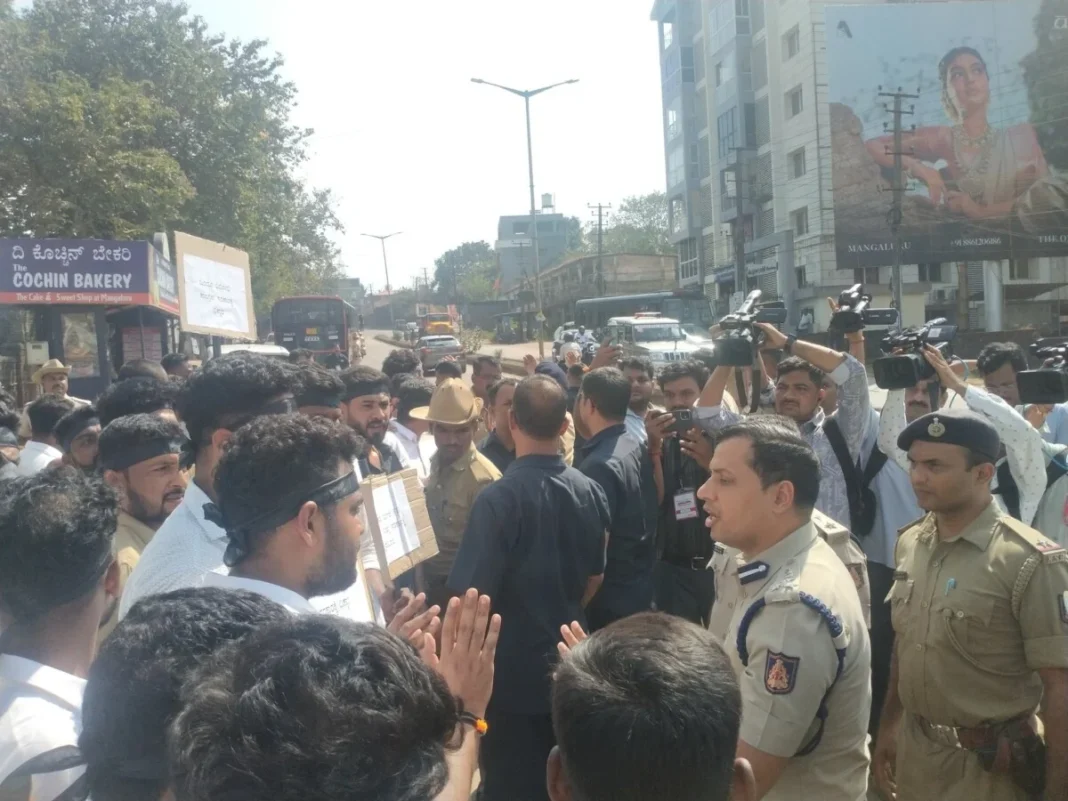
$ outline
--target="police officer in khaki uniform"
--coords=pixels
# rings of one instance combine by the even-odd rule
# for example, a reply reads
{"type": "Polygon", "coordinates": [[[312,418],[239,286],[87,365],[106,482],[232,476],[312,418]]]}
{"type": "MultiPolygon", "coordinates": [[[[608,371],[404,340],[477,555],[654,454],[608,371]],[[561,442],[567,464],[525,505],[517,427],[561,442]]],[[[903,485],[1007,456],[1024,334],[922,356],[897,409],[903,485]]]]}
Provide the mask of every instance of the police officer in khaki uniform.
{"type": "Polygon", "coordinates": [[[989,484],[1000,449],[998,433],[986,419],[966,410],[944,410],[919,417],[901,433],[897,445],[910,456],[912,485],[925,517],[901,531],[896,548],[896,569],[889,599],[896,639],[888,693],[880,723],[874,760],[874,779],[885,795],[903,799],[938,799],[942,801],[1012,801],[1068,799],[1068,552],[1036,531],[1001,512],[991,497],[989,484]]]}
{"type": "Polygon", "coordinates": [[[460,379],[448,379],[436,387],[429,406],[412,409],[411,418],[429,421],[437,450],[432,458],[426,486],[426,500],[439,551],[438,555],[421,564],[422,586],[427,595],[427,604],[446,607],[451,594],[445,586],[469,518],[471,506],[481,490],[501,477],[501,473],[488,458],[478,452],[474,442],[475,431],[481,418],[482,403],[460,379]]]}
{"type": "Polygon", "coordinates": [[[722,639],[740,680],[743,708],[738,755],[752,764],[759,798],[781,801],[804,799],[827,801],[862,801],[866,796],[869,761],[866,736],[870,704],[870,645],[858,589],[851,573],[811,520],[821,475],[816,455],[792,422],[773,416],[755,416],[720,430],[707,481],[696,493],[709,516],[709,526],[717,547],[712,566],[717,572],[717,589],[710,627],[722,639]]]}

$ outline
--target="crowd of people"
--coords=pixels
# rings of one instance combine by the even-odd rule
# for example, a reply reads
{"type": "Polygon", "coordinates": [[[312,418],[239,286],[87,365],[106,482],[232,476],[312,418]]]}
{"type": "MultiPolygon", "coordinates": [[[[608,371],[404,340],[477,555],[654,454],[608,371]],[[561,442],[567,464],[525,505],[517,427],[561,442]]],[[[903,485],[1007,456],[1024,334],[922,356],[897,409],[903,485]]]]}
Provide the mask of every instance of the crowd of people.
{"type": "Polygon", "coordinates": [[[925,350],[934,378],[888,394],[881,412],[873,408],[859,333],[842,353],[762,325],[764,358],[745,374],[707,355],[661,368],[604,343],[587,366],[573,348],[554,361],[525,360],[526,375],[505,376],[497,358],[478,354],[464,367],[447,358],[428,381],[416,353],[395,349],[382,363],[329,371],[298,354],[291,363],[241,351],[196,365],[181,355],[124,364],[116,382],[91,403],[67,395],[69,368],[52,359],[33,376],[41,395],[23,409],[0,393],[0,799],[229,801],[236,798],[533,801],[863,800],[871,793],[903,801],[1068,800],[1068,408],[1020,404],[1014,376],[1028,365],[1017,345],[990,344],[972,365],[925,350]],[[437,553],[392,578],[375,544],[363,490],[370,476],[417,476],[437,553]]]}

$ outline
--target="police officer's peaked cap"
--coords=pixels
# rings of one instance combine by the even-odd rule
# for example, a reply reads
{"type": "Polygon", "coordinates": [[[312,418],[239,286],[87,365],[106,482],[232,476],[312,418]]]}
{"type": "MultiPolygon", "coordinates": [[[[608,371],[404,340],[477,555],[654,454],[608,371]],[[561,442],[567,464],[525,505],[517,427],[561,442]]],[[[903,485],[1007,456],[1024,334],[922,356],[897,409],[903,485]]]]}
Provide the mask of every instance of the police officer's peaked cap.
{"type": "Polygon", "coordinates": [[[961,446],[988,457],[992,461],[996,461],[1000,452],[1000,438],[994,426],[984,417],[967,409],[946,409],[926,414],[909,424],[900,434],[897,441],[898,447],[906,452],[914,441],[923,441],[961,446]]]}

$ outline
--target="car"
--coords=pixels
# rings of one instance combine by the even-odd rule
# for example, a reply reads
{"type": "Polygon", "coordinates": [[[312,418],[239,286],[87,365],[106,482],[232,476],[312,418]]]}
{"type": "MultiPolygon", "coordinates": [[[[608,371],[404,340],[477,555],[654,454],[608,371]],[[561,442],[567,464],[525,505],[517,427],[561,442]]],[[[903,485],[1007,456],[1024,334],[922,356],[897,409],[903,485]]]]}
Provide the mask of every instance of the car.
{"type": "Polygon", "coordinates": [[[226,355],[237,352],[248,352],[284,360],[288,360],[290,354],[289,350],[282,346],[269,343],[232,343],[221,345],[221,355],[226,355]]]}
{"type": "Polygon", "coordinates": [[[459,364],[462,372],[466,372],[466,358],[463,348],[456,337],[447,335],[429,335],[419,339],[416,344],[416,352],[420,359],[424,374],[433,372],[439,362],[451,355],[459,364]]]}
{"type": "Polygon", "coordinates": [[[663,317],[634,316],[630,317],[617,317],[609,319],[605,327],[605,336],[621,348],[624,357],[635,356],[648,357],[656,368],[661,368],[672,362],[690,360],[698,350],[706,349],[711,346],[710,342],[702,346],[692,342],[677,320],[663,317]]]}

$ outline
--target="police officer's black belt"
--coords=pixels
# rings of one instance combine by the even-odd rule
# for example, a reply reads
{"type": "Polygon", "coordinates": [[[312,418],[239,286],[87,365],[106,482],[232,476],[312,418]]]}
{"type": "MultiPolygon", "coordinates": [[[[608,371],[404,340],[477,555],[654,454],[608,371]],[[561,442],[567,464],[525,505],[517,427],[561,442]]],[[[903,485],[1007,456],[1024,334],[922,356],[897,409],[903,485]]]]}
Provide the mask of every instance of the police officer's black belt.
{"type": "Polygon", "coordinates": [[[177,438],[157,438],[122,450],[118,453],[100,454],[100,461],[102,468],[110,470],[125,470],[132,466],[159,456],[171,454],[182,454],[185,443],[183,439],[177,438]]]}
{"type": "Polygon", "coordinates": [[[295,492],[284,498],[269,511],[261,514],[260,507],[243,503],[238,500],[232,500],[221,505],[210,503],[204,505],[205,519],[225,529],[229,541],[224,556],[224,563],[232,568],[249,554],[249,537],[254,534],[275,529],[294,518],[303,504],[312,501],[323,506],[332,504],[356,492],[359,488],[359,481],[354,471],[313,489],[295,492]]]}
{"type": "Polygon", "coordinates": [[[316,406],[321,407],[336,408],[340,407],[342,400],[342,392],[333,392],[311,388],[298,396],[297,401],[298,407],[316,406]]]}
{"type": "Polygon", "coordinates": [[[16,434],[10,429],[6,427],[0,427],[0,447],[13,446],[18,447],[18,439],[16,434]]]}
{"type": "Polygon", "coordinates": [[[87,429],[96,426],[100,426],[100,419],[96,416],[88,418],[82,419],[79,425],[75,428],[68,432],[66,437],[59,443],[63,452],[69,452],[73,441],[87,429]]]}

